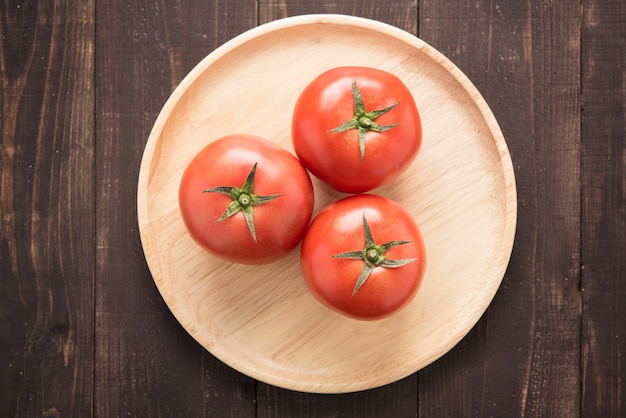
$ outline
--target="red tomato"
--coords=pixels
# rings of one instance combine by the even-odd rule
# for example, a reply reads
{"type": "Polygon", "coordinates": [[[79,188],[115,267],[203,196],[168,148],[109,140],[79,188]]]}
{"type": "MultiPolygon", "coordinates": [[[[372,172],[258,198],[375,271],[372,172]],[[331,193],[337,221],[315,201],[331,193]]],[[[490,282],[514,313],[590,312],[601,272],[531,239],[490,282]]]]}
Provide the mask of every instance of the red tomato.
{"type": "Polygon", "coordinates": [[[415,158],[421,146],[422,138],[421,122],[417,107],[411,93],[399,78],[387,72],[373,68],[357,67],[338,67],[325,72],[312,81],[303,91],[296,102],[292,122],[292,137],[294,149],[301,161],[310,172],[339,191],[349,193],[362,193],[386,184],[402,173],[415,158]]]}
{"type": "Polygon", "coordinates": [[[301,267],[307,285],[314,296],[326,306],[349,317],[365,320],[372,320],[387,317],[397,312],[414,298],[422,282],[426,264],[426,251],[420,230],[410,214],[400,204],[381,196],[368,194],[351,196],[337,201],[323,209],[312,222],[304,238],[301,249],[301,267]]]}
{"type": "Polygon", "coordinates": [[[223,137],[209,144],[196,155],[184,172],[179,189],[179,205],[183,221],[191,237],[208,252],[227,260],[247,264],[265,264],[276,260],[286,255],[301,241],[312,215],[314,197],[310,176],[295,156],[279,146],[265,139],[250,135],[237,134],[223,137]]]}

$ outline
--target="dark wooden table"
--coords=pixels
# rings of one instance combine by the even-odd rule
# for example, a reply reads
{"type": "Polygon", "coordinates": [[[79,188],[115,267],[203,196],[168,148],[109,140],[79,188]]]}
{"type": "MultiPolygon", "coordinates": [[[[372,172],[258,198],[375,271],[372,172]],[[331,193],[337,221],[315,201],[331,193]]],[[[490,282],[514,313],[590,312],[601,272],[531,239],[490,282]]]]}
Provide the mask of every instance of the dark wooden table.
{"type": "Polygon", "coordinates": [[[1,151],[0,162],[0,416],[5,417],[503,417],[625,417],[626,410],[626,2],[619,0],[547,1],[383,0],[349,1],[183,0],[173,1],[71,0],[12,1],[0,4],[1,151]],[[514,250],[502,286],[481,321],[450,353],[421,371],[385,387],[349,394],[323,395],[294,392],[258,382],[221,363],[194,341],[176,321],[160,296],[149,273],[139,239],[136,210],[136,190],[139,165],[148,134],[162,105],[186,73],[206,55],[229,39],[257,25],[280,18],[307,13],[342,13],[380,20],[416,34],[448,56],[474,82],[494,111],[511,151],[518,188],[518,224],[514,250]]]}

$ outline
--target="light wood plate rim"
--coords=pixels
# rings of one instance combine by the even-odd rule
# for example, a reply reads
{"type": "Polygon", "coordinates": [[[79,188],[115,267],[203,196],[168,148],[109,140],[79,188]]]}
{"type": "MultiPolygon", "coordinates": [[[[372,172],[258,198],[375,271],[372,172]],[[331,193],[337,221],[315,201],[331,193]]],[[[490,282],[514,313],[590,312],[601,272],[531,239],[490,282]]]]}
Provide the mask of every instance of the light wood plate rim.
{"type": "MultiPolygon", "coordinates": [[[[387,384],[409,375],[431,363],[446,353],[464,337],[481,317],[493,298],[504,276],[510,257],[516,228],[517,200],[513,166],[503,135],[489,107],[473,84],[452,62],[420,39],[393,26],[367,19],[341,15],[305,15],[275,21],[255,28],[229,41],[211,53],[188,74],[174,91],[159,114],[146,144],[139,173],[137,197],[138,224],[144,253],[154,281],[168,307],[184,328],[211,353],[230,366],[256,379],[284,388],[308,392],[337,393],[369,389],[387,384]],[[201,310],[188,301],[190,289],[173,286],[174,281],[187,286],[188,280],[173,278],[180,270],[172,269],[172,264],[176,265],[176,259],[165,264],[164,255],[172,259],[172,242],[165,241],[155,227],[162,227],[164,221],[173,223],[178,235],[183,226],[178,214],[171,208],[167,211],[157,207],[155,195],[161,192],[155,178],[161,175],[168,157],[163,155],[163,139],[171,128],[171,118],[188,94],[206,74],[234,53],[259,39],[280,34],[301,33],[300,29],[313,26],[344,31],[352,36],[355,32],[377,34],[405,50],[411,50],[430,61],[427,65],[454,85],[451,89],[474,106],[469,116],[462,114],[464,123],[475,124],[488,134],[489,162],[496,164],[491,168],[484,168],[498,185],[495,195],[484,204],[497,212],[496,243],[490,243],[490,248],[497,248],[487,261],[492,264],[486,272],[489,277],[480,279],[480,288],[469,290],[476,293],[476,306],[464,306],[463,318],[453,325],[448,324],[440,331],[430,330],[426,338],[431,338],[436,346],[431,352],[425,353],[421,344],[419,353],[409,347],[397,355],[407,359],[387,367],[385,354],[375,362],[366,364],[363,370],[355,370],[348,360],[334,364],[324,364],[317,375],[313,370],[315,357],[305,345],[285,360],[278,356],[257,356],[253,348],[240,348],[240,343],[231,344],[230,338],[254,335],[254,331],[247,330],[245,334],[222,334],[218,324],[205,324],[198,320],[199,316],[208,314],[191,314],[192,309],[201,310]]],[[[321,324],[338,323],[342,326],[349,327],[345,321],[355,321],[336,317],[326,310],[316,311],[320,317],[319,321],[309,320],[309,333],[325,332],[321,324]]],[[[402,328],[402,335],[389,334],[388,337],[411,341],[403,334],[420,331],[419,324],[402,328]]],[[[359,322],[354,324],[355,336],[369,342],[372,337],[362,335],[369,326],[359,322]]],[[[269,44],[264,54],[280,56],[281,52],[269,44]]],[[[406,320],[416,313],[425,314],[416,307],[401,317],[406,320]]],[[[375,192],[396,197],[395,190],[384,188],[375,192]]],[[[179,163],[170,175],[179,176],[185,164],[179,163]]],[[[298,286],[292,296],[307,301],[298,286]]],[[[324,191],[326,199],[335,199],[341,196],[324,191]]],[[[370,325],[371,329],[381,330],[383,325],[379,322],[370,325]]],[[[345,350],[354,350],[359,341],[352,346],[341,347],[345,350]]],[[[452,302],[449,307],[443,308],[448,312],[455,309],[452,302]]],[[[410,186],[412,180],[410,176],[403,180],[410,186]]],[[[306,336],[306,327],[298,331],[306,336]]],[[[437,228],[431,227],[433,234],[437,228]]]]}

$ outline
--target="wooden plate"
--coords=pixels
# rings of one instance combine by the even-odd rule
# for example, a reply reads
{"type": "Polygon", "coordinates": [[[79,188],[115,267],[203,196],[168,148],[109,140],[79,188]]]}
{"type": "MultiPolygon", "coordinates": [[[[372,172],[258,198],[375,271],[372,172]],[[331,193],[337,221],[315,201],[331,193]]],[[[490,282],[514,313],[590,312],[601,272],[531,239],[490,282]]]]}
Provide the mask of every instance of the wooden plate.
{"type": "MultiPolygon", "coordinates": [[[[421,40],[394,27],[366,19],[335,15],[307,15],[280,20],[255,28],[226,43],[202,60],[175,90],[158,116],[145,148],[138,181],[138,219],[144,252],[153,278],[166,303],[183,327],[214,356],[241,372],[267,383],[298,391],[333,393],[362,390],[390,383],[415,372],[443,355],[463,338],[483,314],[502,281],[512,248],[516,219],[516,188],[509,152],[495,118],[476,88],[450,61],[421,40]],[[298,249],[281,261],[261,267],[232,264],[210,256],[195,245],[186,232],[176,203],[180,177],[193,156],[210,141],[228,133],[251,133],[268,138],[293,151],[290,138],[291,114],[296,98],[308,82],[323,71],[341,65],[373,66],[396,74],[410,87],[421,113],[423,125],[423,148],[411,168],[392,184],[373,191],[405,205],[421,227],[429,255],[426,277],[415,301],[394,317],[375,322],[363,322],[346,318],[327,310],[310,295],[300,275],[298,249]]],[[[313,178],[316,195],[315,212],[342,196],[313,178]]]]}

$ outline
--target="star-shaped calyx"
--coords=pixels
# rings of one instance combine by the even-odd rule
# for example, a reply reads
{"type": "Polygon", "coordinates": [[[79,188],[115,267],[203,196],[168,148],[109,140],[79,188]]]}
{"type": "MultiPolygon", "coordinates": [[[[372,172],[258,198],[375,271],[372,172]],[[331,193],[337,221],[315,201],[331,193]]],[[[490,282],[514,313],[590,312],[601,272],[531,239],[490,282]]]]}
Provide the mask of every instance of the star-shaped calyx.
{"type": "Polygon", "coordinates": [[[416,258],[395,260],[385,257],[385,253],[390,249],[394,247],[412,242],[399,240],[392,241],[379,245],[374,242],[370,228],[364,213],[363,218],[363,225],[365,240],[365,248],[360,250],[341,253],[333,256],[333,258],[354,259],[358,259],[363,261],[364,265],[351,294],[354,296],[359,289],[369,277],[376,267],[391,268],[397,268],[417,260],[416,258]]]}
{"type": "Polygon", "coordinates": [[[359,145],[361,160],[365,159],[365,138],[368,131],[382,132],[394,128],[400,124],[384,125],[378,125],[375,121],[378,117],[390,111],[399,104],[399,101],[383,109],[367,111],[364,104],[363,98],[356,82],[353,82],[351,87],[354,105],[354,116],[349,120],[343,124],[327,132],[343,132],[352,129],[358,129],[359,145]]]}
{"type": "Polygon", "coordinates": [[[254,222],[253,209],[254,207],[267,202],[281,196],[280,194],[265,196],[261,196],[254,194],[254,185],[257,163],[255,163],[247,177],[244,183],[241,187],[225,186],[214,187],[203,191],[203,192],[224,194],[229,196],[232,200],[220,218],[216,220],[216,224],[240,212],[243,214],[249,230],[254,241],[257,242],[256,232],[254,222]]]}

